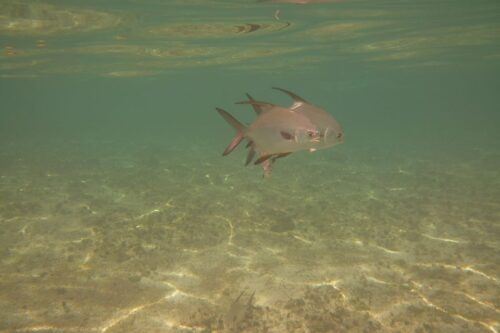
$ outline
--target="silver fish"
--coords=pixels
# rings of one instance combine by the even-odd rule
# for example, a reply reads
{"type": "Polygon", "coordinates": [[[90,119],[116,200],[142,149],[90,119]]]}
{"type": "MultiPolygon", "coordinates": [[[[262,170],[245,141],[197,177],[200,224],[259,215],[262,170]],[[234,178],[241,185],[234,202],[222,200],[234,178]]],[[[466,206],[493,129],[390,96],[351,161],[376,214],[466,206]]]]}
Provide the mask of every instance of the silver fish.
{"type": "Polygon", "coordinates": [[[247,148],[249,148],[246,165],[252,161],[258,152],[259,156],[253,164],[262,164],[264,169],[264,175],[269,177],[274,162],[278,159],[289,155],[294,152],[304,150],[314,151],[320,149],[330,147],[343,141],[343,130],[339,123],[328,113],[322,109],[308,102],[297,95],[287,90],[279,88],[273,88],[286,93],[293,98],[294,102],[291,107],[287,108],[266,102],[257,101],[247,94],[248,100],[236,104],[250,104],[258,115],[255,121],[248,126],[243,125],[225,110],[216,108],[220,115],[238,132],[222,155],[227,155],[235,149],[243,139],[248,140],[247,148]]]}

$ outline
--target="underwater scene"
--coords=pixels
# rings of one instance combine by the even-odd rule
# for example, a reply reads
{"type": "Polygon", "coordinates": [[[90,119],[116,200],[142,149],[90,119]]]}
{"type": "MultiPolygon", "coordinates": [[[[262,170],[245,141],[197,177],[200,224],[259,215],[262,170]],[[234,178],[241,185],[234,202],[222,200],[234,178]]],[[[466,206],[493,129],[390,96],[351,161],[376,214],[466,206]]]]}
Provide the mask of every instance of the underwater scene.
{"type": "Polygon", "coordinates": [[[0,13],[0,333],[116,333],[241,333],[436,332],[496,333],[500,331],[500,4],[497,0],[123,0],[1,0],[0,13]]]}

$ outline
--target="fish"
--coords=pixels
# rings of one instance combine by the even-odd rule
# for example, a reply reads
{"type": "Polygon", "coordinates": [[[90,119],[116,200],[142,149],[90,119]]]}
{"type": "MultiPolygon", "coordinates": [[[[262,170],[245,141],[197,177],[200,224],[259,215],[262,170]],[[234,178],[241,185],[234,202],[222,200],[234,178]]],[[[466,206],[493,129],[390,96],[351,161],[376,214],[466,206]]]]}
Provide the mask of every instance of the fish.
{"type": "Polygon", "coordinates": [[[262,165],[264,172],[264,177],[270,176],[274,162],[278,159],[288,156],[293,153],[304,150],[314,151],[330,147],[343,142],[344,138],[344,131],[335,118],[323,109],[309,102],[292,92],[281,88],[273,87],[273,89],[281,91],[292,98],[293,102],[289,108],[267,102],[255,100],[252,96],[246,94],[248,100],[237,102],[236,104],[251,106],[257,117],[250,125],[245,125],[239,121],[228,112],[218,107],[216,109],[223,119],[235,129],[236,134],[224,151],[223,156],[230,154],[243,140],[247,140],[246,147],[249,151],[244,165],[249,165],[252,161],[256,165],[262,165]]]}

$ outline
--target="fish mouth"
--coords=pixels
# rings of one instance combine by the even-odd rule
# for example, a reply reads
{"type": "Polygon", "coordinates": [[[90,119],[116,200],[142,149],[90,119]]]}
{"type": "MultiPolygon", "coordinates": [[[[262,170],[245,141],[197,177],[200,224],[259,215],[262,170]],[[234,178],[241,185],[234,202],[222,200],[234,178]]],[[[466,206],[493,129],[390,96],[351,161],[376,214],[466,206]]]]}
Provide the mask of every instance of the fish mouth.
{"type": "MultiPolygon", "coordinates": [[[[336,135],[335,132],[330,133],[335,137],[330,138],[333,139],[333,143],[343,143],[344,141],[344,136],[343,132],[338,132],[336,135]]],[[[329,140],[330,129],[328,126],[321,134],[320,139],[321,137],[324,144],[328,144],[329,140]]]]}
{"type": "Polygon", "coordinates": [[[343,132],[341,132],[337,134],[337,138],[339,143],[343,143],[344,141],[344,136],[343,132]]]}

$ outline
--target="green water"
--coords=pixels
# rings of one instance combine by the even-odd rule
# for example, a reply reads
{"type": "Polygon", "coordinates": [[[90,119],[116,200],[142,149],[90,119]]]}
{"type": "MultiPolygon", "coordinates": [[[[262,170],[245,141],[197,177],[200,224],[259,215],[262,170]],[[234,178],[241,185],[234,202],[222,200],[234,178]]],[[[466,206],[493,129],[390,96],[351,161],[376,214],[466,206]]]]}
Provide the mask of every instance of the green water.
{"type": "Polygon", "coordinates": [[[0,332],[9,332],[295,332],[500,332],[500,25],[499,1],[341,1],[305,5],[238,0],[142,1],[3,1],[0,8],[0,332]],[[256,117],[248,106],[234,105],[249,93],[257,99],[289,106],[291,100],[271,86],[286,88],[330,112],[344,126],[345,143],[313,153],[299,152],[277,161],[271,178],[263,180],[260,166],[244,166],[246,152],[242,146],[225,158],[220,155],[235,133],[214,110],[220,106],[248,124],[256,117]]]}

